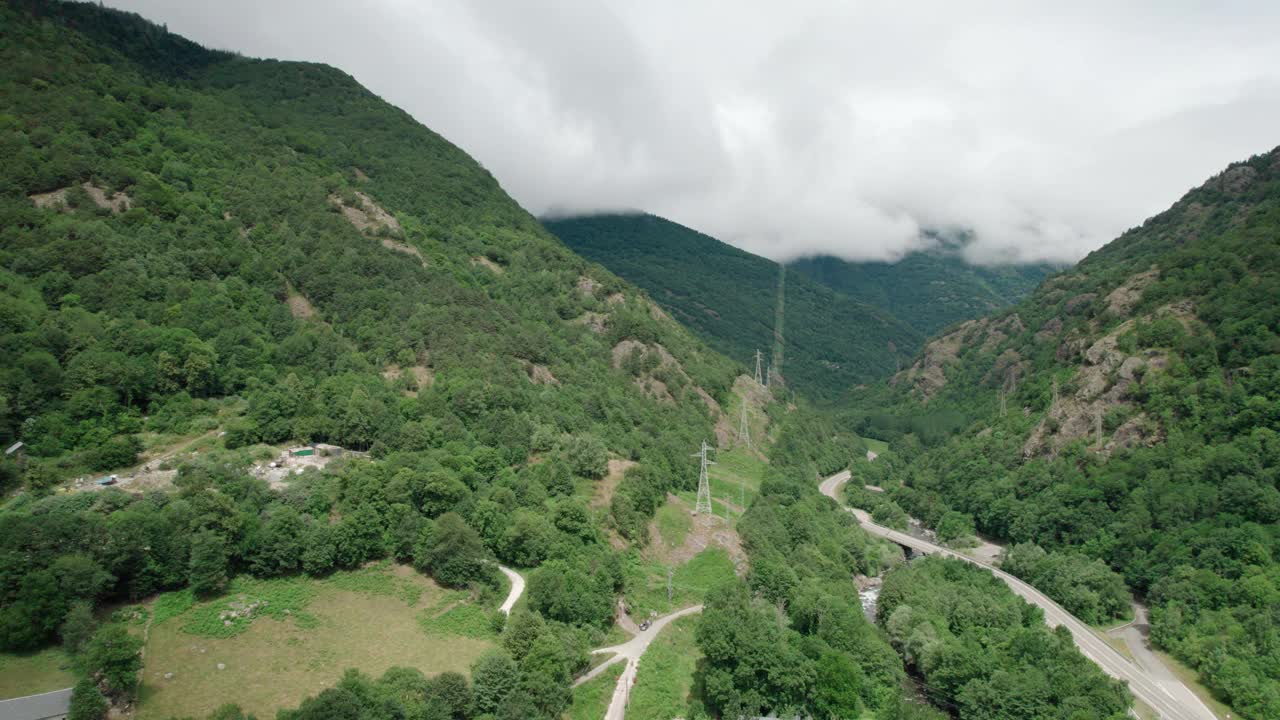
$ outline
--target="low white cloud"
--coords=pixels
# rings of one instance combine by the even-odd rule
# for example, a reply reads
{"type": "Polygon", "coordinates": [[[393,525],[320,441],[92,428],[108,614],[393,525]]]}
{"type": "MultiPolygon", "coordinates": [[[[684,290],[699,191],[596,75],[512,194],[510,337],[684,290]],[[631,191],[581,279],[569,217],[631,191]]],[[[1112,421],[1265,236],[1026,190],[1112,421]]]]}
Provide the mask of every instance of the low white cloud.
{"type": "Polygon", "coordinates": [[[686,2],[439,0],[175,3],[164,0],[112,0],[205,44],[255,55],[332,63],[473,154],[531,212],[643,208],[779,260],[819,252],[855,259],[892,258],[924,245],[921,230],[971,231],[970,258],[980,262],[1072,261],[1161,210],[1228,163],[1280,144],[1280,4],[1265,2],[1018,2],[998,3],[686,2]]]}

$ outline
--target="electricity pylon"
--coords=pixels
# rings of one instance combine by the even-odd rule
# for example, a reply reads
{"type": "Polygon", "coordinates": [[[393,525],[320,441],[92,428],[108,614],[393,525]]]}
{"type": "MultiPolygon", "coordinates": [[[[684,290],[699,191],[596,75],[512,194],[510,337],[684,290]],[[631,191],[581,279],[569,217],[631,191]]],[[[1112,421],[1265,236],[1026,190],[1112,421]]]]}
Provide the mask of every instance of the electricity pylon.
{"type": "Polygon", "coordinates": [[[1017,390],[1017,375],[1014,368],[1012,366],[1006,374],[1005,382],[999,392],[1000,410],[1000,414],[1003,418],[1007,413],[1007,399],[1009,395],[1017,390]]]}
{"type": "Polygon", "coordinates": [[[700,458],[700,470],[698,490],[694,513],[696,514],[705,513],[709,515],[712,514],[711,498],[709,485],[708,466],[716,464],[707,458],[708,446],[704,439],[701,445],[700,451],[691,456],[700,458]]]}
{"type": "Polygon", "coordinates": [[[762,356],[761,352],[758,348],[755,354],[755,369],[754,378],[757,385],[764,386],[764,379],[762,375],[762,356]]]}
{"type": "Polygon", "coordinates": [[[751,445],[747,414],[747,406],[744,398],[742,407],[741,420],[738,436],[738,441],[750,449],[751,445]]]}

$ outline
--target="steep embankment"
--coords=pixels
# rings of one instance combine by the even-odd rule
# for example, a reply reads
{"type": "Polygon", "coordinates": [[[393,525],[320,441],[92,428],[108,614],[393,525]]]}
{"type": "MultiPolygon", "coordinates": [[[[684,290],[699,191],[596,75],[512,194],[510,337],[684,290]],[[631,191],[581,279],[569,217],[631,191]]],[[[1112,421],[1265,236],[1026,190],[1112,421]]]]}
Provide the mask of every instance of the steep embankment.
{"type": "MultiPolygon", "coordinates": [[[[890,457],[893,499],[930,523],[954,509],[972,517],[978,530],[993,537],[1050,548],[1050,562],[1094,572],[1071,555],[1102,559],[1151,602],[1151,639],[1200,671],[1203,680],[1246,718],[1280,717],[1280,615],[1280,534],[1280,305],[1280,150],[1232,166],[1151,219],[1040,286],[1031,299],[1004,313],[960,325],[928,344],[916,362],[893,379],[897,417],[870,418],[889,436],[911,427],[905,417],[951,413],[961,433],[907,459],[890,457]]],[[[1063,602],[1089,606],[1086,593],[1063,602]]]]}
{"type": "Polygon", "coordinates": [[[751,367],[758,349],[768,358],[787,358],[780,372],[791,386],[817,399],[838,393],[853,385],[884,378],[919,347],[920,335],[885,311],[848,298],[785,267],[659,217],[641,214],[591,216],[545,221],[545,225],[575,251],[644,288],[673,317],[694,330],[714,348],[751,367]],[[782,337],[774,333],[785,319],[782,337]]]}

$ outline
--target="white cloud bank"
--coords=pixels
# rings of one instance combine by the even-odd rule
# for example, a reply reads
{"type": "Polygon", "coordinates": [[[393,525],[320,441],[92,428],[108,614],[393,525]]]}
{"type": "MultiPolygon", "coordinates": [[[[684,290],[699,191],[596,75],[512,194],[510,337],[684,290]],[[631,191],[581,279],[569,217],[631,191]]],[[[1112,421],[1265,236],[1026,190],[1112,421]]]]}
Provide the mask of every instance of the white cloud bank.
{"type": "Polygon", "coordinates": [[[110,0],[204,44],[257,56],[325,62],[339,67],[477,157],[530,211],[644,208],[778,260],[821,251],[851,259],[892,258],[921,245],[920,229],[972,229],[971,258],[980,261],[1073,261],[1163,208],[1227,164],[1280,144],[1280,2],[1229,2],[816,2],[516,0],[225,0],[215,3],[162,0],[110,0]]]}

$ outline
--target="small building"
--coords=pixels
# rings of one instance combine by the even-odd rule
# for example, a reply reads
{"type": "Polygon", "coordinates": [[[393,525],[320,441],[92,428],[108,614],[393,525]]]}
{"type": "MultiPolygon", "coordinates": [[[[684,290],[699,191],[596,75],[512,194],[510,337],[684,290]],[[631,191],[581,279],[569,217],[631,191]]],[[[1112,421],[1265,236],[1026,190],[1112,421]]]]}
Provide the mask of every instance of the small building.
{"type": "Polygon", "coordinates": [[[306,457],[315,455],[316,451],[314,447],[308,446],[301,446],[297,447],[291,448],[288,451],[289,455],[295,457],[306,457]]]}
{"type": "Polygon", "coordinates": [[[342,455],[345,451],[342,447],[330,444],[322,443],[318,443],[313,446],[320,455],[334,457],[342,455]]]}
{"type": "Polygon", "coordinates": [[[69,688],[46,693],[0,701],[0,718],[7,720],[62,720],[68,714],[72,690],[69,688]]]}
{"type": "Polygon", "coordinates": [[[26,445],[21,441],[17,441],[10,446],[6,449],[4,454],[7,456],[12,456],[22,450],[26,445]]]}

